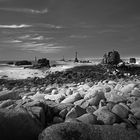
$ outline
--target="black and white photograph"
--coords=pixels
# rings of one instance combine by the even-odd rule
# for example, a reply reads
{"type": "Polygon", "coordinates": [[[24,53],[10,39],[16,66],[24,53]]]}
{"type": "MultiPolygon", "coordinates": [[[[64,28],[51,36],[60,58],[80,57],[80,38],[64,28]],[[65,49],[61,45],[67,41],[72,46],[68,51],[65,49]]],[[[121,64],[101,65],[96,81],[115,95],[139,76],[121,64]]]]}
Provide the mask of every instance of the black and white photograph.
{"type": "Polygon", "coordinates": [[[140,0],[0,0],[0,140],[140,140],[140,0]]]}

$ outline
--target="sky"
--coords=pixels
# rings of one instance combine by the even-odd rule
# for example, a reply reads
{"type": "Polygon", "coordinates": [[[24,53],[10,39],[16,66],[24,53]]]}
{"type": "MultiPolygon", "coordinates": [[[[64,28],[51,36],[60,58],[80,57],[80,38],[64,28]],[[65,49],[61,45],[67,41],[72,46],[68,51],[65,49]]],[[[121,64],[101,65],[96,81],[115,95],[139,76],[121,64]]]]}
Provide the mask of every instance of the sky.
{"type": "Polygon", "coordinates": [[[78,58],[97,58],[102,57],[104,53],[110,51],[114,50],[119,51],[121,57],[140,57],[140,0],[0,0],[0,60],[6,60],[29,59],[34,59],[34,57],[40,58],[45,57],[49,59],[60,59],[64,56],[66,59],[70,59],[74,58],[76,50],[78,53],[78,58]]]}

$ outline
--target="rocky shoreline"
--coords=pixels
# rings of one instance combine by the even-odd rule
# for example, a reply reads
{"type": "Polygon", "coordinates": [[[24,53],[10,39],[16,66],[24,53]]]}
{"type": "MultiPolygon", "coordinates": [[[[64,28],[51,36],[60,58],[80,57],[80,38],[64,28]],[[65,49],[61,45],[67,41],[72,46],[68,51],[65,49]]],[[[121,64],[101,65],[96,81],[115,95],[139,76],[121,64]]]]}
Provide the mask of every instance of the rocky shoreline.
{"type": "Polygon", "coordinates": [[[86,66],[76,67],[63,72],[56,72],[49,75],[44,78],[37,78],[21,80],[11,80],[1,79],[0,82],[1,87],[0,88],[0,139],[5,140],[29,140],[79,140],[94,140],[98,139],[103,140],[129,140],[133,139],[135,140],[140,139],[140,80],[139,75],[129,75],[115,74],[112,70],[111,74],[106,67],[102,65],[97,65],[95,66],[86,66]]]}

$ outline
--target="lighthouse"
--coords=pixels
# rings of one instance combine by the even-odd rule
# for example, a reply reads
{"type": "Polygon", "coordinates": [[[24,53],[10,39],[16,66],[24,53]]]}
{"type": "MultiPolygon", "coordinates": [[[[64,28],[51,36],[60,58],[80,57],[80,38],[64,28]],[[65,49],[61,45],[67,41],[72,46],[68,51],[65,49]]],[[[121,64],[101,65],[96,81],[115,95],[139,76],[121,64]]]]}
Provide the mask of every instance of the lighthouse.
{"type": "Polygon", "coordinates": [[[77,51],[75,54],[75,58],[74,62],[79,62],[78,58],[77,57],[77,53],[78,55],[77,51]]]}

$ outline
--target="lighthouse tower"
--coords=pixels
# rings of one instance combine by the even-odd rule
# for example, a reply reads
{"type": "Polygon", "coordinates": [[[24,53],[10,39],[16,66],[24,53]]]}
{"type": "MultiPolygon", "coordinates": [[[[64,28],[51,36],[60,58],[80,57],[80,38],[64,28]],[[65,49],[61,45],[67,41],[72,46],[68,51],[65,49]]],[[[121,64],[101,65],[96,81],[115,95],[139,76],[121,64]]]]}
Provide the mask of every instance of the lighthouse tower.
{"type": "Polygon", "coordinates": [[[78,55],[77,51],[75,54],[75,58],[74,62],[79,62],[78,58],[77,57],[77,53],[78,55]]]}

